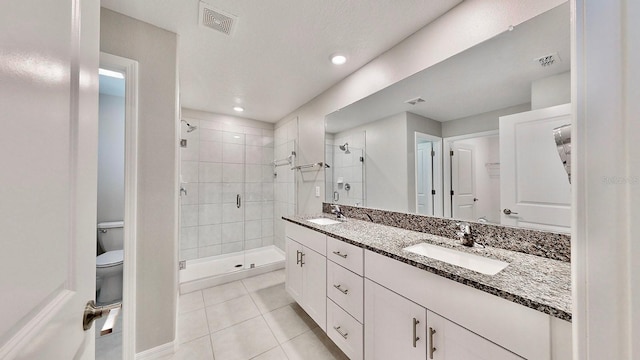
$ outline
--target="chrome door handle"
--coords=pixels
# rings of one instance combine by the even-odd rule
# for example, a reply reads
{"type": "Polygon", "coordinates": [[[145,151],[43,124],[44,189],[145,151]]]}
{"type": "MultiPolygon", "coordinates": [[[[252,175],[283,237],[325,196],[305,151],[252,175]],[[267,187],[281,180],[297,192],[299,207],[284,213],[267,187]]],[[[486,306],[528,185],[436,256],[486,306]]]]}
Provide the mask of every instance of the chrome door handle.
{"type": "Polygon", "coordinates": [[[342,331],[340,326],[333,326],[334,330],[340,334],[344,339],[347,339],[348,335],[348,332],[344,332],[342,331]]]}
{"type": "Polygon", "coordinates": [[[240,208],[241,206],[241,195],[239,194],[237,194],[236,200],[236,204],[237,208],[240,208]]]}
{"type": "Polygon", "coordinates": [[[506,208],[503,211],[503,213],[506,215],[516,215],[519,213],[515,212],[512,212],[510,209],[506,208]]]}
{"type": "MultiPolygon", "coordinates": [[[[104,306],[96,306],[95,301],[91,299],[85,306],[83,317],[83,328],[85,331],[90,329],[94,321],[106,315],[109,315],[113,310],[117,310],[113,318],[112,325],[116,324],[115,323],[115,318],[117,314],[122,306],[122,303],[120,302],[104,306]]],[[[113,330],[106,326],[102,328],[101,334],[104,335],[102,332],[109,333],[113,330]]]]}
{"type": "Polygon", "coordinates": [[[433,353],[437,350],[436,348],[433,344],[433,336],[436,332],[436,330],[431,327],[429,327],[429,359],[433,359],[433,353]]]}
{"type": "Polygon", "coordinates": [[[347,254],[343,254],[339,251],[333,251],[333,255],[334,254],[341,257],[345,259],[347,258],[347,254]]]}
{"type": "Polygon", "coordinates": [[[417,341],[421,339],[417,336],[417,325],[421,322],[415,318],[413,318],[413,340],[412,338],[413,347],[416,348],[417,346],[417,341]]]}
{"type": "Polygon", "coordinates": [[[338,285],[334,284],[333,286],[341,292],[346,295],[348,294],[348,289],[343,289],[342,290],[341,285],[338,285]]]}

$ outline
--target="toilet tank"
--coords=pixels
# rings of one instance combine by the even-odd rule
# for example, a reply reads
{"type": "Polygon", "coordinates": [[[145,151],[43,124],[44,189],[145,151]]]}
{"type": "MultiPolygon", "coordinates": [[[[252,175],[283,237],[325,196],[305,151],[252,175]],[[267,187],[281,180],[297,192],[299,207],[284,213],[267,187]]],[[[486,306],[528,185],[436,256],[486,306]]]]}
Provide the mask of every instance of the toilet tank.
{"type": "Polygon", "coordinates": [[[98,242],[105,251],[122,250],[124,237],[123,228],[124,224],[123,221],[116,221],[112,222],[104,222],[98,223],[97,227],[98,233],[98,242]]]}

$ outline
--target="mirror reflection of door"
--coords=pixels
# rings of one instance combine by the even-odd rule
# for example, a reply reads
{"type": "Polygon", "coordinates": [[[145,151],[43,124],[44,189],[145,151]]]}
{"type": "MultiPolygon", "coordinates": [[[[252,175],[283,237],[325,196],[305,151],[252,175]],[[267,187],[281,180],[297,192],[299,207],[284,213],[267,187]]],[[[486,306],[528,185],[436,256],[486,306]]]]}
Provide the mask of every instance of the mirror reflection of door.
{"type": "Polygon", "coordinates": [[[502,224],[569,233],[571,224],[571,186],[559,157],[552,134],[554,128],[571,123],[571,104],[565,104],[502,117],[500,117],[500,134],[501,150],[500,159],[502,166],[501,207],[502,224]]]}
{"type": "Polygon", "coordinates": [[[475,146],[470,144],[458,143],[452,143],[450,152],[451,160],[451,188],[452,216],[457,219],[466,220],[476,220],[476,208],[475,204],[477,200],[476,195],[475,166],[475,146]]]}
{"type": "Polygon", "coordinates": [[[417,184],[416,188],[417,194],[417,213],[425,215],[434,215],[434,199],[435,195],[434,191],[434,159],[435,153],[433,143],[430,141],[424,141],[418,140],[416,145],[417,169],[417,184]]]}

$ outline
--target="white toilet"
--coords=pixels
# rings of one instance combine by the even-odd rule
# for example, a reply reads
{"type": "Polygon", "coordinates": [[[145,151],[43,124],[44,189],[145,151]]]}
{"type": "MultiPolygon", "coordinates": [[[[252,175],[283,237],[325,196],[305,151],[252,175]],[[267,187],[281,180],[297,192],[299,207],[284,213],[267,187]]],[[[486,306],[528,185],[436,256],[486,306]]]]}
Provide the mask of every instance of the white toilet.
{"type": "Polygon", "coordinates": [[[122,297],[123,261],[123,240],[124,236],[123,229],[123,221],[97,223],[98,235],[98,242],[104,251],[106,252],[96,257],[96,271],[97,303],[102,304],[106,304],[121,301],[122,297]]]}

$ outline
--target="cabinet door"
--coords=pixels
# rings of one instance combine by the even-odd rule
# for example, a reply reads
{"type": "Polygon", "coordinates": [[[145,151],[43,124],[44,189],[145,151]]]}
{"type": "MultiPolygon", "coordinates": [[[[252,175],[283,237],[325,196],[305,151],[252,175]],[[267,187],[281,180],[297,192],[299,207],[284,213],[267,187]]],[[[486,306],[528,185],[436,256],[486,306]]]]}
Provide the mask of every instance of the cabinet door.
{"type": "Polygon", "coordinates": [[[304,246],[303,250],[302,261],[303,277],[302,284],[303,302],[300,304],[311,318],[326,332],[326,258],[322,255],[304,246]]]}
{"type": "Polygon", "coordinates": [[[515,354],[464,328],[428,310],[428,327],[427,334],[432,333],[430,336],[433,342],[429,345],[427,352],[429,359],[440,360],[504,360],[523,359],[515,354]]]}
{"type": "Polygon", "coordinates": [[[426,309],[391,291],[365,278],[365,359],[372,360],[400,359],[407,360],[425,360],[427,340],[426,335],[426,309]]]}
{"type": "Polygon", "coordinates": [[[299,263],[303,247],[299,244],[289,238],[286,238],[285,247],[286,256],[285,269],[286,278],[285,281],[285,287],[287,292],[299,303],[303,301],[303,271],[301,266],[299,263]]]}

